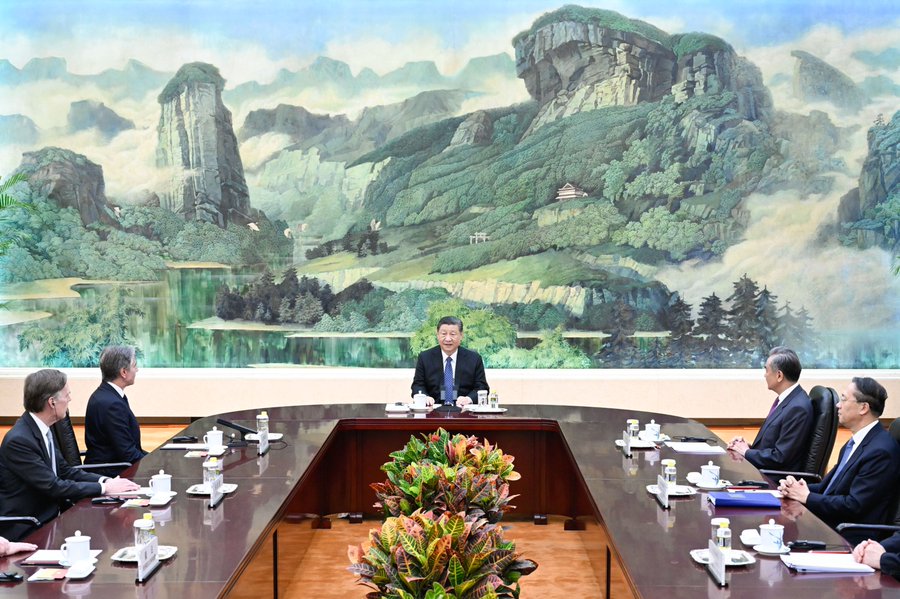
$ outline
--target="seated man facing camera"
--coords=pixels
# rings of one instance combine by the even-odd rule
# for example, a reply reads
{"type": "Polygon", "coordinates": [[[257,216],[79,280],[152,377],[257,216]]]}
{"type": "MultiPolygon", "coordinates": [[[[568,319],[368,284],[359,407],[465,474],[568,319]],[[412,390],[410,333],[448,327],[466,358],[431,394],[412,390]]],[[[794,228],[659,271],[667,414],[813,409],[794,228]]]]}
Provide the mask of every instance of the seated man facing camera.
{"type": "MultiPolygon", "coordinates": [[[[26,411],[5,436],[0,447],[0,516],[31,516],[44,523],[55,518],[69,503],[88,497],[138,490],[140,486],[127,479],[105,477],[70,467],[54,442],[50,427],[65,416],[71,397],[66,375],[59,370],[45,369],[26,376],[24,388],[24,406],[26,411]]],[[[4,524],[3,535],[16,541],[29,531],[30,524],[14,522],[4,524]]]]}
{"type": "Polygon", "coordinates": [[[476,352],[460,347],[463,337],[463,322],[458,318],[445,315],[437,324],[437,337],[438,345],[420,353],[418,357],[412,387],[412,394],[421,392],[433,399],[441,400],[441,390],[452,388],[456,405],[460,407],[477,401],[477,391],[488,389],[483,361],[480,355],[476,352]]]}

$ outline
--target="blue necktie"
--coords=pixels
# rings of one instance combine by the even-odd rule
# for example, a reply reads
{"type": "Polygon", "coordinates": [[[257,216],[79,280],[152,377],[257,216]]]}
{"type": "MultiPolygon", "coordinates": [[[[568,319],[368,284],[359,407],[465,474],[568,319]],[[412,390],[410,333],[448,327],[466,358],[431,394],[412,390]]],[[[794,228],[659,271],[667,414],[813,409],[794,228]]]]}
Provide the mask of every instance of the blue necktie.
{"type": "Polygon", "coordinates": [[[847,444],[841,461],[834,473],[825,490],[824,494],[827,494],[829,490],[838,478],[849,460],[850,455],[854,446],[854,441],[852,437],[847,444]]]}
{"type": "Polygon", "coordinates": [[[447,356],[444,374],[444,387],[445,395],[443,399],[446,404],[453,404],[455,398],[452,397],[454,386],[454,381],[452,363],[452,358],[447,356]]]}

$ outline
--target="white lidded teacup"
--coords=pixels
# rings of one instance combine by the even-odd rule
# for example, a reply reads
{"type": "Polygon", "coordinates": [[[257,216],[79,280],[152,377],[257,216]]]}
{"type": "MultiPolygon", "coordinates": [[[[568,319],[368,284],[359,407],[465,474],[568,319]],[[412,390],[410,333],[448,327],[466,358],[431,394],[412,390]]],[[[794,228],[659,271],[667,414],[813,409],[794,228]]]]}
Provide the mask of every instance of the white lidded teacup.
{"type": "Polygon", "coordinates": [[[210,452],[219,452],[223,447],[223,431],[218,430],[214,425],[212,430],[206,433],[203,438],[203,443],[207,445],[210,452]]]}
{"type": "Polygon", "coordinates": [[[720,467],[709,460],[708,464],[701,466],[701,473],[700,484],[707,487],[714,487],[719,485],[720,477],[720,467]]]}
{"type": "Polygon", "coordinates": [[[779,552],[783,550],[783,538],[784,526],[780,524],[776,524],[774,519],[770,519],[768,523],[760,525],[760,547],[763,551],[775,553],[779,552]]]}
{"type": "Polygon", "coordinates": [[[152,495],[167,495],[171,493],[171,475],[166,473],[161,469],[158,474],[151,476],[149,483],[152,495]]]}
{"type": "Polygon", "coordinates": [[[74,535],[66,538],[65,543],[62,544],[61,549],[63,556],[63,560],[70,566],[77,566],[83,564],[89,564],[91,560],[91,556],[90,543],[91,537],[86,535],[82,535],[80,531],[76,531],[74,535]]]}

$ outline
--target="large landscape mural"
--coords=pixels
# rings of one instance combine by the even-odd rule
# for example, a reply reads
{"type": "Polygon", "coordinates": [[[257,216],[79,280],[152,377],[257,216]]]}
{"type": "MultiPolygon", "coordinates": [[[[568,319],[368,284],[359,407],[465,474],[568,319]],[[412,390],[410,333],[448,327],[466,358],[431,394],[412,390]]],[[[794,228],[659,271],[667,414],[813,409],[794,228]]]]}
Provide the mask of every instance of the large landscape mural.
{"type": "Polygon", "coordinates": [[[0,5],[0,191],[0,366],[94,366],[101,346],[118,340],[139,345],[142,366],[412,366],[415,352],[432,343],[433,324],[444,313],[464,316],[467,342],[497,368],[756,367],[773,344],[793,345],[807,366],[827,368],[900,368],[900,111],[900,7],[894,2],[849,3],[593,2],[575,6],[532,0],[490,3],[464,1],[291,3],[121,2],[6,2],[0,5]]]}

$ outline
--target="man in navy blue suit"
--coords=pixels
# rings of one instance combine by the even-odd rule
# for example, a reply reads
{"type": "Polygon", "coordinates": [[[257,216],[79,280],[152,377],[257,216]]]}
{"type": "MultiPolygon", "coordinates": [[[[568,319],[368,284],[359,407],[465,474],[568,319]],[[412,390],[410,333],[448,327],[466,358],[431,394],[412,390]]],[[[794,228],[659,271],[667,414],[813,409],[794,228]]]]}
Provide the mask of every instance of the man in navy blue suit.
{"type": "MultiPolygon", "coordinates": [[[[139,460],[148,453],[141,448],[141,436],[138,422],[129,405],[125,390],[129,386],[133,385],[138,371],[134,347],[113,345],[105,348],[100,357],[100,367],[103,381],[91,396],[88,402],[85,415],[85,439],[87,447],[85,463],[94,464],[121,462],[133,463],[139,460]]],[[[110,475],[115,475],[125,467],[101,472],[110,475]]]]}
{"type": "Polygon", "coordinates": [[[735,437],[727,448],[741,455],[756,467],[774,470],[803,471],[809,449],[813,419],[813,409],[809,396],[799,384],[801,365],[798,355],[788,348],[779,346],[771,349],[765,365],[764,376],[769,390],[775,392],[777,396],[753,443],[749,444],[741,437],[735,437]]]}
{"type": "Polygon", "coordinates": [[[438,345],[420,353],[418,357],[413,381],[411,386],[413,395],[421,391],[433,399],[441,399],[441,390],[449,387],[448,383],[452,382],[456,405],[461,406],[469,404],[477,400],[477,391],[489,389],[481,356],[476,352],[460,347],[463,337],[463,323],[458,317],[446,316],[439,321],[437,328],[437,337],[438,345]]]}
{"type": "MultiPolygon", "coordinates": [[[[900,474],[900,446],[881,425],[878,419],[884,409],[887,393],[883,386],[869,377],[855,377],[842,395],[838,410],[840,424],[852,431],[852,437],[841,450],[837,466],[828,473],[821,483],[807,485],[805,481],[790,476],[780,481],[779,489],[785,497],[799,501],[830,526],[835,527],[841,522],[884,523],[897,490],[897,481],[900,474]]],[[[863,540],[857,533],[844,535],[851,543],[863,540]]]]}
{"type": "MultiPolygon", "coordinates": [[[[65,416],[72,397],[66,375],[59,370],[45,369],[27,375],[24,386],[24,406],[26,411],[6,434],[0,446],[0,516],[32,516],[44,524],[54,518],[72,502],[88,497],[106,494],[113,495],[139,489],[138,485],[126,479],[110,478],[70,467],[54,441],[49,428],[65,416]]],[[[0,531],[7,539],[18,540],[30,530],[29,525],[18,523],[4,523],[0,531]]]]}
{"type": "Polygon", "coordinates": [[[853,551],[853,555],[857,562],[866,564],[885,573],[900,579],[900,532],[898,532],[881,543],[868,539],[857,545],[853,551]]]}

